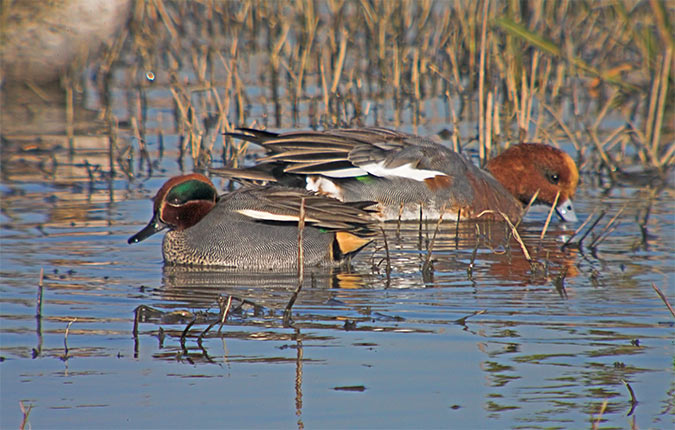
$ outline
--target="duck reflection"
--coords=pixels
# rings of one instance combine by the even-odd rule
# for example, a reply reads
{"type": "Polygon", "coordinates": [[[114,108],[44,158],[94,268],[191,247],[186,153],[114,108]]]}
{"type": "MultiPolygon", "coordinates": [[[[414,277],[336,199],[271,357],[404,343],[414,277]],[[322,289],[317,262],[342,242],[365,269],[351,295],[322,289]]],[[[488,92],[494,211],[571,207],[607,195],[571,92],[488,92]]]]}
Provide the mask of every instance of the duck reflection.
{"type": "MultiPolygon", "coordinates": [[[[351,266],[307,269],[301,291],[293,308],[293,328],[313,329],[311,335],[323,339],[332,337],[331,331],[354,330],[377,331],[420,331],[413,322],[395,315],[394,304],[383,291],[395,288],[397,300],[415,295],[414,290],[421,288],[445,288],[462,284],[478,289],[483,285],[514,285],[549,284],[557,276],[577,276],[574,253],[560,251],[559,237],[570,233],[563,229],[550,231],[540,244],[540,223],[524,224],[520,227],[522,238],[532,257],[528,260],[503,223],[488,221],[457,224],[435,231],[435,225],[430,226],[409,224],[388,225],[374,247],[353,260],[351,266]],[[430,277],[424,274],[425,261],[431,261],[430,277]],[[433,248],[431,259],[427,253],[433,248]]],[[[287,341],[289,337],[284,312],[298,285],[297,271],[245,271],[222,268],[164,265],[161,287],[152,292],[158,296],[161,309],[143,308],[137,321],[179,327],[162,333],[181,340],[181,346],[188,337],[196,337],[200,346],[202,337],[211,337],[287,341]],[[217,325],[228,330],[216,334],[209,331],[217,325]]],[[[519,289],[514,289],[512,294],[519,295],[519,289]]],[[[457,322],[454,317],[446,323],[457,322]]]]}
{"type": "MultiPolygon", "coordinates": [[[[142,305],[137,308],[134,332],[137,338],[142,322],[161,326],[158,332],[152,329],[151,333],[159,338],[161,346],[165,336],[181,339],[182,344],[187,337],[217,337],[263,340],[288,340],[288,333],[284,312],[299,282],[296,271],[280,272],[253,272],[171,265],[164,265],[162,286],[153,292],[162,300],[155,306],[142,305]],[[218,324],[219,334],[209,331],[218,324]],[[229,327],[225,333],[220,332],[224,326],[229,327]],[[175,326],[165,330],[161,325],[175,326]]],[[[317,339],[331,338],[324,330],[398,331],[404,328],[392,323],[404,321],[400,317],[388,313],[385,306],[377,305],[373,307],[370,293],[375,285],[382,286],[381,280],[377,281],[378,277],[367,272],[352,272],[344,268],[324,268],[306,272],[301,291],[293,305],[292,328],[318,329],[311,336],[317,339]]],[[[421,330],[405,328],[406,332],[421,330]]]]}
{"type": "MultiPolygon", "coordinates": [[[[157,352],[156,359],[185,360],[191,363],[213,361],[201,340],[216,338],[223,339],[261,340],[285,342],[307,340],[325,341],[333,337],[324,330],[393,330],[385,324],[393,318],[379,313],[371,313],[367,306],[355,306],[342,300],[340,292],[362,290],[367,287],[370,275],[350,272],[343,268],[325,268],[306,272],[301,292],[293,308],[293,325],[295,335],[291,334],[283,317],[284,311],[299,281],[296,271],[278,272],[247,272],[189,266],[164,265],[162,285],[156,292],[162,298],[158,308],[142,304],[137,308],[134,328],[135,352],[139,351],[139,335],[149,334],[158,338],[161,351],[157,352]],[[163,348],[166,337],[173,339],[173,347],[163,348]],[[156,325],[146,332],[141,325],[147,323],[156,325]],[[312,329],[311,333],[299,335],[300,328],[312,329]],[[378,320],[384,323],[377,328],[378,320]],[[176,345],[178,338],[181,346],[176,345]]],[[[278,362],[279,357],[269,357],[270,361],[278,362]]],[[[239,360],[248,360],[240,356],[239,360]]]]}
{"type": "Polygon", "coordinates": [[[507,223],[491,221],[456,222],[442,223],[437,232],[434,223],[421,225],[412,223],[386,225],[383,233],[388,243],[385,247],[383,237],[378,238],[375,253],[372,258],[374,269],[384,274],[388,260],[390,265],[392,286],[405,287],[438,287],[463,280],[470,282],[480,279],[491,283],[500,282],[525,286],[535,283],[547,283],[563,272],[569,278],[577,277],[578,273],[576,266],[577,254],[575,250],[561,250],[563,239],[572,233],[561,224],[547,232],[540,242],[541,224],[536,222],[524,223],[517,229],[531,258],[527,259],[507,223]],[[404,285],[399,284],[400,274],[421,274],[418,278],[408,276],[403,279],[404,285]]]}
{"type": "MultiPolygon", "coordinates": [[[[347,303],[357,306],[365,304],[364,294],[368,291],[391,288],[406,289],[447,286],[448,282],[473,282],[480,280],[494,284],[502,282],[523,286],[550,282],[562,274],[568,278],[576,277],[578,273],[576,266],[577,256],[574,250],[561,250],[559,238],[571,233],[560,227],[549,231],[543,241],[539,241],[540,223],[523,224],[519,229],[524,244],[529,251],[530,259],[526,258],[510,230],[504,223],[487,221],[483,222],[460,223],[450,228],[422,228],[408,223],[400,226],[387,225],[373,247],[355,258],[351,266],[343,267],[317,268],[307,270],[298,303],[302,307],[324,306],[328,303],[347,303]],[[428,259],[431,263],[432,279],[423,279],[424,262],[428,259]]],[[[247,271],[174,265],[164,265],[161,293],[163,299],[200,308],[212,306],[222,294],[249,301],[271,309],[279,309],[285,306],[290,295],[297,288],[298,278],[296,270],[280,271],[247,271]]]]}
{"type": "MultiPolygon", "coordinates": [[[[163,271],[161,297],[170,301],[187,303],[196,307],[210,306],[222,295],[231,295],[243,300],[247,300],[269,308],[284,308],[290,295],[298,286],[298,276],[296,270],[280,271],[242,271],[214,268],[174,265],[165,265],[163,271]]],[[[334,298],[336,289],[355,289],[370,288],[372,275],[364,273],[351,273],[340,266],[313,270],[306,270],[298,305],[316,306],[324,304],[334,298]]]]}

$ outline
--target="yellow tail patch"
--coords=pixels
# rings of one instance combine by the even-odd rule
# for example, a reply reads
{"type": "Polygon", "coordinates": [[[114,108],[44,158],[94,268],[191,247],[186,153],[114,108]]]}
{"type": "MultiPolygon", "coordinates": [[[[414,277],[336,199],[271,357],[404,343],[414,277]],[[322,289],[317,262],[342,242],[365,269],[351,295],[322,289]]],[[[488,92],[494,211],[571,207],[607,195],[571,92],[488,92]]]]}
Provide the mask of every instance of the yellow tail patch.
{"type": "MultiPolygon", "coordinates": [[[[340,273],[336,275],[338,287],[344,289],[359,289],[364,288],[365,283],[362,276],[355,274],[350,274],[340,273]]],[[[340,319],[338,316],[338,320],[340,319]]]]}
{"type": "Polygon", "coordinates": [[[362,248],[371,242],[374,238],[365,238],[354,235],[354,234],[342,231],[340,231],[335,233],[337,242],[341,253],[345,255],[355,252],[362,248]]]}

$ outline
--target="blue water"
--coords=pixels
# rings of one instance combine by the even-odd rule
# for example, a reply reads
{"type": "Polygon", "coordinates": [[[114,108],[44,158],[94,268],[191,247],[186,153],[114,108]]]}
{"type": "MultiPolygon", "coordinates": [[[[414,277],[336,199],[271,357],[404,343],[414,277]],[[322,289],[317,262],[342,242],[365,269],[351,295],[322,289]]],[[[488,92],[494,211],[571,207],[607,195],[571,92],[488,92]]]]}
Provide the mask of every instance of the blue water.
{"type": "MultiPolygon", "coordinates": [[[[185,124],[179,120],[171,90],[174,71],[179,90],[191,91],[197,131],[204,131],[203,150],[218,167],[228,152],[219,133],[202,128],[205,119],[219,112],[216,100],[229,103],[226,118],[237,126],[239,117],[230,60],[231,33],[211,42],[227,45],[224,62],[213,56],[216,93],[197,80],[192,61],[201,62],[203,43],[199,16],[179,16],[183,3],[165,2],[173,17],[187,21],[180,40],[169,40],[163,22],[150,13],[151,29],[125,44],[111,79],[109,107],[93,93],[101,82],[89,82],[83,105],[94,113],[112,112],[111,124],[91,119],[70,144],[64,134],[44,134],[46,123],[25,124],[27,135],[2,137],[0,195],[0,428],[19,428],[25,419],[20,407],[30,408],[24,428],[594,428],[673,428],[675,424],[675,319],[651,286],[655,285],[675,304],[675,197],[672,187],[653,191],[640,185],[609,185],[582,121],[598,112],[580,112],[581,118],[564,118],[584,148],[581,185],[574,201],[580,220],[604,210],[607,214],[579,248],[560,249],[577,227],[552,223],[537,253],[546,211],[534,209],[518,230],[539,265],[533,270],[514,240],[507,241],[504,224],[465,223],[456,241],[454,223],[443,223],[432,253],[433,271],[422,271],[434,225],[420,227],[415,223],[386,226],[389,261],[381,238],[358,255],[349,268],[308,270],[288,327],[282,315],[297,282],[297,273],[244,273],[164,267],[161,256],[161,233],[133,246],[126,239],[146,225],[152,213],[151,198],[168,177],[195,170],[185,124]],[[150,163],[141,160],[139,143],[130,119],[139,118],[150,163]],[[594,250],[588,246],[620,210],[615,227],[594,250]],[[223,327],[217,323],[220,297],[233,300],[223,327]],[[149,83],[146,68],[152,68],[158,79],[149,83]],[[36,305],[42,284],[42,309],[36,305]],[[173,64],[174,48],[182,64],[173,64]],[[632,404],[629,385],[638,403],[632,404]]],[[[370,100],[369,77],[359,77],[358,58],[348,58],[343,84],[362,85],[364,124],[388,126],[428,136],[458,127],[465,152],[475,153],[477,131],[473,95],[462,94],[466,108],[459,111],[460,95],[450,92],[460,123],[449,122],[445,94],[430,94],[421,102],[419,119],[410,100],[370,100]]],[[[268,86],[266,53],[250,52],[241,40],[237,78],[242,80],[247,125],[274,127],[275,111],[268,86]]],[[[302,99],[296,124],[288,98],[296,84],[280,67],[281,129],[311,127],[307,93],[302,99]]],[[[577,158],[576,150],[551,118],[541,121],[539,140],[550,138],[577,158]]],[[[624,119],[612,108],[597,133],[603,142],[624,119]]],[[[312,97],[321,97],[319,74],[305,75],[312,97]]],[[[337,121],[351,121],[352,106],[344,99],[337,121]]],[[[297,54],[290,46],[282,52],[283,62],[297,54]]],[[[256,150],[251,146],[240,162],[249,163],[256,150]]],[[[580,108],[604,104],[581,99],[580,108]]],[[[185,9],[208,9],[200,1],[185,9]]],[[[571,100],[558,101],[571,113],[571,100]]],[[[515,124],[502,109],[504,123],[515,124]]],[[[574,88],[575,97],[590,97],[574,88]]],[[[611,151],[623,150],[616,140],[611,151]]]]}
{"type": "MultiPolygon", "coordinates": [[[[295,274],[211,272],[162,267],[159,236],[132,247],[125,240],[149,220],[151,195],[164,178],[140,183],[117,179],[110,187],[99,181],[93,187],[63,187],[53,182],[5,181],[3,185],[1,320],[2,428],[18,427],[22,419],[19,402],[32,407],[27,421],[35,428],[112,427],[145,428],[198,426],[207,427],[450,427],[470,428],[541,427],[580,428],[599,418],[602,427],[670,427],[673,422],[673,317],[653,290],[652,281],[673,299],[673,202],[667,191],[652,200],[648,248],[634,246],[640,236],[633,216],[645,205],[639,192],[624,190],[599,200],[594,190],[581,190],[576,207],[583,217],[599,206],[613,213],[626,206],[620,225],[598,248],[597,254],[560,251],[560,237],[571,232],[555,223],[542,245],[549,256],[548,273],[532,274],[514,241],[504,247],[503,226],[480,225],[484,235],[477,239],[474,225],[461,228],[459,248],[455,248],[454,225],[445,227],[438,236],[433,276],[425,279],[419,267],[427,252],[418,250],[418,225],[387,226],[392,274],[387,278],[381,241],[368,248],[353,261],[351,271],[322,269],[309,271],[293,315],[294,327],[283,327],[283,310],[296,282],[295,274]],[[218,317],[218,295],[234,297],[233,309],[221,331],[217,324],[198,342],[199,334],[218,317]],[[42,315],[39,328],[35,317],[40,269],[44,269],[42,315]],[[134,310],[141,305],[157,310],[143,318],[134,337],[134,310]],[[568,271],[563,294],[552,282],[565,266],[568,271]],[[639,402],[630,417],[631,397],[622,380],[630,384],[639,402]],[[476,239],[480,241],[471,277],[467,273],[476,239]],[[65,358],[64,334],[70,321],[67,340],[68,354],[65,358]],[[254,304],[235,310],[243,298],[254,304]],[[183,330],[198,316],[182,342],[183,330]],[[598,418],[603,402],[608,402],[604,413],[598,418]]],[[[534,213],[520,230],[527,244],[534,250],[545,214],[534,213]]]]}

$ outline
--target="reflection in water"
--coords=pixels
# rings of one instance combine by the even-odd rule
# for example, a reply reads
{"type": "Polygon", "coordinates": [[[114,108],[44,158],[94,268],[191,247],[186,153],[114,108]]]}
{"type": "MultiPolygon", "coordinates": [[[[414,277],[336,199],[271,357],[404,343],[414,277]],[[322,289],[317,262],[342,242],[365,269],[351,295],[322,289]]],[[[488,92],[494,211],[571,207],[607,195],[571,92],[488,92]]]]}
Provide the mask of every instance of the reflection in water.
{"type": "Polygon", "coordinates": [[[296,415],[298,418],[297,424],[299,429],[304,429],[304,424],[302,420],[302,405],[303,407],[302,396],[303,364],[303,339],[299,329],[295,328],[296,352],[296,362],[295,385],[295,403],[296,415]]]}
{"type": "MultiPolygon", "coordinates": [[[[552,230],[544,241],[540,243],[535,233],[524,229],[524,244],[530,248],[535,263],[527,260],[503,223],[487,222],[481,223],[463,223],[450,230],[441,229],[436,236],[432,253],[432,278],[425,279],[424,264],[428,258],[430,231],[388,224],[384,232],[388,245],[385,250],[383,237],[379,237],[375,244],[367,248],[353,262],[353,266],[327,269],[307,268],[299,304],[306,307],[317,306],[337,300],[348,303],[352,295],[348,290],[355,290],[356,297],[365,289],[410,288],[438,287],[446,285],[445,280],[451,277],[455,283],[457,273],[466,273],[465,283],[475,285],[478,278],[488,277],[497,282],[506,282],[513,285],[525,285],[548,282],[560,275],[571,279],[577,276],[574,251],[561,251],[559,238],[570,232],[552,230]]],[[[163,271],[163,288],[157,291],[165,301],[187,303],[195,307],[211,307],[221,295],[234,296],[243,301],[249,301],[274,309],[282,308],[297,285],[296,271],[280,272],[254,272],[212,268],[165,265],[163,271]]]]}
{"type": "MultiPolygon", "coordinates": [[[[159,338],[161,351],[152,355],[158,359],[193,363],[275,363],[286,362],[295,364],[295,408],[299,427],[303,428],[302,411],[302,364],[315,361],[304,357],[304,342],[322,345],[340,340],[339,332],[438,334],[455,325],[483,340],[477,345],[486,355],[480,366],[496,389],[503,388],[520,379],[520,363],[533,363],[523,354],[522,339],[526,338],[527,325],[511,319],[509,309],[496,313],[490,299],[481,305],[491,310],[471,308],[453,309],[452,301],[465,302],[467,285],[474,294],[489,296],[503,285],[510,285],[504,299],[525,304],[532,299],[532,290],[519,290],[523,286],[549,283],[551,278],[565,270],[571,280],[577,275],[574,265],[575,252],[560,252],[561,237],[570,232],[551,230],[551,238],[539,244],[538,232],[525,225],[522,230],[525,243],[541,263],[541,269],[534,270],[501,223],[486,222],[465,224],[438,231],[433,252],[433,278],[425,281],[422,268],[426,259],[432,232],[410,225],[386,225],[388,248],[384,249],[382,237],[347,269],[338,268],[309,271],[296,305],[292,332],[285,330],[282,318],[283,310],[297,283],[297,273],[247,272],[165,265],[162,286],[150,292],[164,310],[146,307],[140,309],[139,323],[155,325],[148,331],[141,330],[136,339],[151,336],[159,338]],[[213,351],[216,339],[283,342],[285,346],[296,348],[296,358],[275,355],[230,355],[225,347],[218,353],[213,351]],[[433,298],[423,299],[415,290],[439,291],[433,298]],[[221,321],[225,299],[229,304],[226,322],[221,321]],[[416,303],[401,308],[395,303],[411,299],[416,303]],[[391,302],[380,295],[387,289],[392,289],[391,302]],[[458,282],[457,272],[465,273],[464,280],[458,282]],[[405,309],[406,316],[399,314],[395,309],[405,309]],[[382,270],[382,264],[391,264],[389,270],[382,270]],[[504,345],[499,351],[491,351],[497,345],[504,345]],[[474,269],[470,274],[466,268],[472,265],[474,269]],[[371,271],[379,266],[380,274],[371,271]]],[[[497,413],[521,408],[498,401],[499,391],[485,401],[486,410],[497,413]]],[[[572,358],[572,354],[535,354],[534,362],[572,358]]],[[[549,299],[557,295],[552,287],[545,295],[549,299]]],[[[540,391],[523,396],[539,396],[548,395],[540,391]]],[[[377,348],[377,341],[364,343],[377,348]]]]}
{"type": "MultiPolygon", "coordinates": [[[[214,303],[219,294],[233,294],[243,299],[249,299],[259,303],[264,306],[278,307],[284,305],[290,295],[297,286],[297,274],[296,270],[280,271],[266,271],[262,272],[229,270],[216,268],[165,265],[163,271],[162,287],[161,294],[164,299],[172,301],[184,301],[196,306],[204,307],[214,303]]],[[[325,293],[333,288],[340,288],[343,281],[349,287],[364,283],[357,275],[349,276],[343,276],[340,268],[308,268],[305,272],[305,281],[303,285],[303,292],[311,291],[308,297],[314,297],[317,292],[325,293]]]]}
{"type": "MultiPolygon", "coordinates": [[[[235,426],[317,427],[333,419],[336,427],[394,425],[417,427],[430,420],[430,426],[581,427],[597,416],[604,401],[603,425],[621,427],[632,423],[624,417],[633,406],[623,380],[632,386],[639,401],[631,420],[637,417],[643,427],[671,427],[673,410],[672,319],[651,288],[651,281],[672,297],[673,191],[584,185],[576,202],[580,213],[606,209],[608,219],[627,207],[619,219],[619,225],[590,253],[587,249],[559,249],[571,231],[553,224],[540,245],[541,218],[518,228],[537,265],[528,262],[504,223],[444,221],[429,254],[436,223],[385,224],[382,236],[352,262],[352,267],[309,271],[294,309],[293,327],[284,327],[283,311],[297,283],[297,273],[244,273],[162,265],[159,242],[141,249],[129,249],[125,239],[146,221],[143,208],[164,178],[191,169],[187,132],[172,97],[166,94],[184,89],[190,95],[196,135],[204,131],[204,144],[198,150],[216,164],[221,152],[225,164],[241,149],[222,141],[211,115],[230,97],[221,83],[243,80],[236,92],[242,96],[236,109],[250,112],[226,113],[218,121],[246,122],[244,114],[263,123],[269,110],[280,127],[289,126],[282,88],[292,77],[279,73],[280,86],[271,78],[260,84],[256,63],[260,56],[239,56],[245,67],[220,67],[239,54],[229,54],[197,87],[189,62],[157,63],[158,80],[149,85],[135,57],[111,84],[94,72],[84,74],[85,99],[76,96],[80,88],[72,81],[70,103],[61,86],[2,93],[0,363],[3,400],[0,427],[17,427],[18,401],[36,405],[29,422],[44,427],[117,422],[121,409],[137,420],[128,425],[139,427],[192,424],[197,409],[201,417],[235,426]],[[347,417],[331,416],[331,410],[347,411],[347,417]]],[[[363,119],[384,124],[407,103],[364,99],[373,109],[363,119]]],[[[449,126],[431,104],[421,104],[420,134],[431,134],[449,126]]],[[[168,8],[176,22],[190,22],[178,9],[221,8],[219,3],[179,3],[168,8]]],[[[197,26],[188,25],[170,42],[193,49],[197,26]]],[[[148,32],[148,39],[158,42],[151,58],[165,58],[165,44],[148,32]]],[[[290,48],[281,54],[292,63],[296,51],[290,48]]],[[[473,117],[459,125],[475,129],[473,117]]],[[[165,2],[139,2],[151,9],[165,2]]]]}
{"type": "MultiPolygon", "coordinates": [[[[668,408],[668,390],[647,390],[669,375],[651,360],[667,360],[672,329],[657,297],[640,287],[646,278],[652,280],[654,266],[667,271],[665,243],[653,241],[650,253],[624,254],[638,236],[625,232],[635,225],[626,223],[605,241],[596,255],[581,255],[580,250],[559,250],[569,231],[554,224],[539,246],[540,222],[524,223],[519,229],[526,246],[539,264],[533,268],[502,223],[443,223],[434,243],[429,273],[423,270],[436,225],[386,224],[387,249],[382,237],[351,262],[351,267],[308,271],[293,313],[294,328],[283,327],[283,311],[298,281],[295,271],[254,273],[161,265],[160,245],[131,250],[124,241],[144,220],[143,211],[155,183],[129,193],[123,181],[113,182],[114,194],[99,182],[90,191],[87,177],[58,179],[65,184],[32,186],[30,182],[45,183],[28,168],[6,184],[15,191],[3,195],[3,244],[2,353],[5,363],[31,359],[35,349],[37,366],[56,359],[60,367],[51,375],[29,373],[10,387],[37,392],[31,381],[62,384],[59,379],[100,375],[99,362],[82,371],[83,361],[92,358],[103,361],[109,375],[104,383],[112,387],[138,378],[114,367],[132,361],[153,369],[153,376],[142,376],[153,387],[167,377],[161,366],[170,366],[170,376],[198,373],[202,379],[239,378],[266,371],[283,381],[286,395],[269,394],[274,401],[287,405],[299,427],[309,423],[320,408],[315,392],[341,406],[348,396],[364,395],[364,403],[376,409],[376,401],[394,402],[394,393],[413,403],[416,398],[391,383],[411,374],[408,390],[430,402],[425,386],[450,397],[461,387],[473,387],[452,403],[460,413],[471,403],[493,419],[507,420],[516,413],[522,425],[563,425],[571,417],[596,415],[604,399],[610,400],[605,415],[624,416],[631,407],[623,380],[634,386],[639,402],[635,414],[651,411],[650,400],[661,409],[668,408]],[[37,288],[40,268],[45,267],[43,317],[35,321],[37,288]],[[321,390],[364,386],[363,394],[337,390],[338,398],[321,390]],[[68,339],[68,361],[63,363],[65,327],[75,318],[68,339]],[[565,271],[564,295],[558,293],[553,281],[565,271]],[[222,328],[220,303],[232,301],[222,328]],[[139,306],[137,326],[133,331],[132,311],[139,306]],[[613,269],[609,263],[624,264],[623,270],[613,269]]],[[[668,225],[653,225],[650,232],[665,237],[668,225]]],[[[663,221],[663,202],[657,199],[653,215],[663,221]]],[[[146,396],[159,400],[163,394],[155,390],[146,396]]],[[[32,399],[30,392],[19,398],[32,399]]],[[[116,404],[108,398],[100,403],[116,404]]]]}
{"type": "MultiPolygon", "coordinates": [[[[574,278],[578,273],[575,267],[575,250],[562,251],[560,247],[561,243],[559,239],[570,233],[566,230],[551,229],[541,243],[536,230],[541,227],[537,224],[525,224],[521,229],[521,235],[533,261],[528,261],[506,224],[500,222],[482,221],[480,222],[463,222],[456,226],[446,226],[440,229],[436,235],[431,255],[432,269],[432,277],[423,279],[425,286],[442,286],[444,277],[451,275],[456,278],[457,273],[466,273],[468,282],[475,281],[474,277],[486,276],[493,279],[517,283],[523,285],[548,281],[561,273],[566,273],[567,278],[574,278]]],[[[424,264],[428,258],[430,242],[436,227],[417,229],[408,224],[400,228],[393,225],[387,225],[386,234],[390,254],[395,254],[392,275],[420,272],[424,276],[424,264]]],[[[379,241],[373,259],[378,261],[373,264],[382,271],[381,265],[386,262],[385,249],[379,241]]]]}
{"type": "MultiPolygon", "coordinates": [[[[161,297],[163,306],[172,309],[166,312],[156,310],[150,313],[144,310],[142,322],[169,323],[183,323],[191,319],[203,325],[219,319],[218,313],[203,311],[196,313],[186,311],[184,307],[203,309],[218,307],[223,308],[223,297],[227,298],[229,304],[227,315],[228,321],[247,326],[283,327],[283,312],[297,285],[297,275],[294,271],[284,272],[244,272],[166,265],[164,269],[163,287],[152,293],[161,297]]],[[[373,326],[360,326],[359,323],[373,323],[379,321],[401,321],[398,317],[373,311],[368,304],[362,304],[362,292],[373,288],[372,275],[346,272],[341,268],[322,268],[306,271],[303,287],[294,307],[293,326],[357,330],[387,330],[386,328],[373,326]],[[332,309],[333,313],[326,313],[327,307],[332,309]]]]}
{"type": "Polygon", "coordinates": [[[101,182],[106,183],[112,180],[111,173],[115,171],[111,139],[106,136],[74,136],[70,146],[66,136],[51,135],[38,137],[16,138],[3,142],[3,156],[1,162],[3,182],[12,183],[30,182],[39,183],[52,181],[63,186],[70,185],[76,189],[69,190],[71,197],[79,194],[83,191],[92,191],[99,187],[101,182]]]}
{"type": "MultiPolygon", "coordinates": [[[[463,284],[476,290],[478,282],[488,279],[497,285],[507,283],[515,287],[548,282],[555,276],[574,278],[577,274],[574,264],[574,252],[560,252],[560,242],[555,238],[570,233],[566,231],[551,231],[552,238],[540,243],[536,232],[524,235],[525,244],[533,249],[532,254],[541,262],[535,265],[527,261],[503,224],[488,221],[479,223],[461,223],[450,229],[442,229],[437,233],[432,254],[433,267],[431,278],[425,277],[424,268],[432,232],[411,224],[387,225],[383,233],[388,237],[385,250],[383,236],[352,263],[352,267],[307,269],[303,286],[294,310],[294,328],[373,331],[426,332],[430,329],[414,327],[418,322],[389,312],[386,307],[370,301],[367,292],[390,289],[405,290],[433,287],[458,286],[456,273],[466,273],[463,284]],[[385,271],[382,267],[383,263],[391,266],[385,271]]],[[[166,336],[181,340],[182,356],[192,362],[200,355],[210,361],[208,353],[202,345],[202,339],[224,336],[245,339],[290,340],[289,334],[274,331],[284,327],[282,313],[298,283],[296,272],[253,272],[228,269],[165,265],[163,271],[162,286],[149,292],[166,311],[144,306],[137,309],[137,323],[152,323],[156,325],[184,325],[182,329],[162,329],[154,334],[163,342],[166,336]],[[228,302],[226,327],[236,326],[242,329],[223,333],[223,304],[226,297],[228,302]],[[195,352],[185,348],[185,339],[197,337],[199,349],[195,352]],[[208,332],[217,323],[221,323],[218,332],[208,332]],[[254,327],[265,328],[264,332],[249,332],[254,327]],[[219,308],[220,312],[209,311],[219,308]]],[[[458,324],[465,326],[467,317],[483,314],[483,310],[475,309],[457,317],[443,318],[443,324],[458,324]]],[[[511,290],[512,299],[525,298],[527,291],[511,290]]],[[[166,357],[181,356],[181,351],[176,350],[166,357]]]]}

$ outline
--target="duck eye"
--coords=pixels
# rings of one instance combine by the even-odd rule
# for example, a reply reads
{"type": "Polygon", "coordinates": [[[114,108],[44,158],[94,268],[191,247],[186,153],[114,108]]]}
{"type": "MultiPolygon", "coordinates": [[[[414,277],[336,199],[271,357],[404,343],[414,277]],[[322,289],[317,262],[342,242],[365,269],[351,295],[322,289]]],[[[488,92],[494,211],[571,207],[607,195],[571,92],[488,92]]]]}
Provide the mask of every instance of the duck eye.
{"type": "Polygon", "coordinates": [[[554,173],[549,175],[549,181],[554,184],[558,184],[559,182],[559,175],[554,173]]]}

